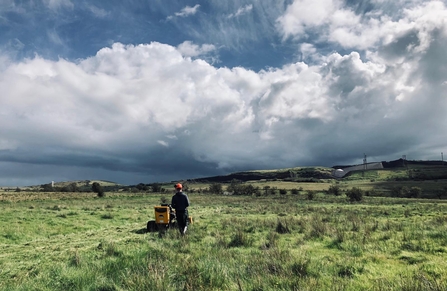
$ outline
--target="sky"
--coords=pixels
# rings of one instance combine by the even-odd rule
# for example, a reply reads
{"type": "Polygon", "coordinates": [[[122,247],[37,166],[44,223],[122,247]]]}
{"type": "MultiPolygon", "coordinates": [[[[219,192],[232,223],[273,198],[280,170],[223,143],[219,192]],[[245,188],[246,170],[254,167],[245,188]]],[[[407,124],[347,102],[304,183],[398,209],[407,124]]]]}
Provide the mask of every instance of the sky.
{"type": "Polygon", "coordinates": [[[388,0],[195,0],[0,0],[0,186],[22,186],[74,180],[106,180],[124,184],[163,182],[219,175],[245,170],[361,164],[366,153],[368,161],[396,160],[405,155],[410,160],[441,160],[443,151],[447,152],[447,30],[447,1],[388,0]]]}

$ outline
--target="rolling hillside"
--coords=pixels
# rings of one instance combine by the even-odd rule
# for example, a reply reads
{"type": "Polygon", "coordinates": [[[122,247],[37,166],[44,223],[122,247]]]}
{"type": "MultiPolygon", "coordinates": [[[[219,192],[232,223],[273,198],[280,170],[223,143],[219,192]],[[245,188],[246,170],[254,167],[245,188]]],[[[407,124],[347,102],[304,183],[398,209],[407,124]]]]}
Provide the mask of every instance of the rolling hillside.
{"type": "MultiPolygon", "coordinates": [[[[332,167],[300,167],[269,170],[259,170],[245,171],[233,173],[227,175],[204,177],[182,181],[190,184],[229,183],[233,181],[246,182],[270,182],[274,181],[281,182],[300,182],[307,183],[339,181],[367,181],[376,182],[409,181],[430,181],[447,180],[447,163],[439,161],[409,161],[400,159],[393,161],[367,164],[375,167],[369,166],[365,171],[363,165],[339,165],[332,167]],[[335,174],[337,169],[342,169],[346,172],[341,177],[335,174]]],[[[122,185],[111,181],[95,180],[80,180],[76,181],[54,182],[54,190],[67,192],[71,188],[75,187],[76,191],[90,191],[93,183],[98,182],[108,191],[128,190],[143,185],[149,186],[156,183],[133,185],[122,185]]],[[[37,191],[41,190],[46,187],[51,187],[51,183],[48,184],[20,187],[20,190],[37,191]]],[[[17,187],[1,187],[0,190],[9,191],[14,191],[17,187]]],[[[176,181],[169,182],[158,182],[166,187],[176,181]]]]}
{"type": "Polygon", "coordinates": [[[397,159],[399,160],[368,163],[366,167],[363,165],[338,165],[330,168],[324,167],[301,167],[271,170],[261,170],[237,172],[227,175],[198,178],[188,180],[189,182],[206,183],[229,183],[234,180],[245,182],[251,181],[274,180],[292,181],[299,182],[315,182],[319,180],[336,179],[345,179],[349,180],[358,179],[363,179],[367,176],[371,176],[371,173],[383,173],[375,175],[375,178],[385,180],[424,180],[447,179],[447,163],[439,161],[412,161],[397,159]],[[344,174],[340,176],[335,175],[336,169],[344,169],[344,174]]]}

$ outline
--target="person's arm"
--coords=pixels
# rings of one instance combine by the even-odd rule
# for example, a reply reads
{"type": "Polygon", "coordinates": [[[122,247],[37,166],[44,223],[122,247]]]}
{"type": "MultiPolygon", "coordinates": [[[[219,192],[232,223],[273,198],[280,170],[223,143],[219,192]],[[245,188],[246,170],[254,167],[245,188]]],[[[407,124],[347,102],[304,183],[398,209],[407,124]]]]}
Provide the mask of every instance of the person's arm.
{"type": "Polygon", "coordinates": [[[174,200],[176,200],[174,195],[171,200],[171,207],[175,209],[176,209],[176,201],[174,200]]]}
{"type": "Polygon", "coordinates": [[[185,193],[186,199],[186,207],[189,207],[190,206],[190,202],[188,197],[185,193]]]}

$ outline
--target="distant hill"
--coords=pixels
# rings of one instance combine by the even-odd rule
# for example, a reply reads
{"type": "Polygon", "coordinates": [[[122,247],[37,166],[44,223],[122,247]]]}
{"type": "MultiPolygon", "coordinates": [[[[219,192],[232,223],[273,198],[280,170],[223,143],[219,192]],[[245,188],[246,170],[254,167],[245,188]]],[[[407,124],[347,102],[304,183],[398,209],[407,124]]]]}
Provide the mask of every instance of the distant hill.
{"type": "Polygon", "coordinates": [[[78,180],[76,181],[71,181],[55,182],[54,185],[56,187],[64,187],[74,183],[78,187],[87,186],[91,187],[91,185],[95,182],[97,182],[101,184],[101,186],[124,186],[122,185],[111,181],[99,180],[78,180]]]}
{"type": "MultiPolygon", "coordinates": [[[[245,171],[233,173],[227,175],[215,176],[191,179],[187,182],[196,183],[229,183],[234,180],[245,182],[249,181],[276,180],[302,182],[316,182],[323,180],[338,178],[347,178],[356,173],[361,172],[365,169],[361,163],[357,165],[337,165],[330,168],[326,167],[301,167],[270,170],[263,170],[245,171]],[[344,169],[348,172],[344,175],[338,177],[335,173],[335,169],[344,169]]],[[[410,180],[420,180],[447,179],[447,162],[439,161],[415,161],[399,159],[392,161],[386,161],[369,163],[365,171],[400,171],[404,170],[408,172],[406,178],[399,178],[410,180]]],[[[394,179],[391,173],[388,178],[394,179]]]]}
{"type": "Polygon", "coordinates": [[[189,182],[206,183],[229,183],[234,180],[237,180],[242,182],[264,180],[273,180],[308,181],[322,179],[332,179],[331,168],[321,167],[296,167],[298,168],[293,168],[270,170],[264,170],[248,171],[238,172],[227,175],[216,176],[193,179],[188,180],[189,182]]]}
{"type": "MultiPolygon", "coordinates": [[[[417,166],[443,166],[441,165],[447,166],[447,162],[438,160],[431,161],[415,160],[405,160],[401,158],[396,160],[390,161],[382,161],[383,168],[388,169],[397,168],[401,168],[406,167],[410,165],[417,166]]],[[[359,164],[355,165],[338,165],[331,167],[338,170],[338,168],[342,169],[350,167],[360,166],[363,164],[359,164]]]]}
{"type": "MultiPolygon", "coordinates": [[[[204,177],[186,180],[191,184],[196,183],[230,183],[235,180],[240,182],[257,181],[277,181],[310,182],[318,182],[333,179],[346,179],[350,180],[363,179],[366,177],[377,180],[428,180],[447,179],[447,162],[441,161],[420,161],[399,159],[392,161],[386,161],[371,163],[369,164],[381,164],[381,167],[367,167],[365,172],[362,164],[356,165],[338,165],[331,167],[299,167],[269,170],[260,170],[244,171],[233,173],[226,175],[204,177]],[[336,174],[336,169],[344,169],[346,173],[341,176],[336,174]],[[371,175],[365,175],[368,171],[371,175]],[[382,173],[380,175],[372,173],[382,173]]],[[[54,182],[54,190],[59,191],[67,191],[75,184],[77,191],[90,191],[93,183],[97,182],[108,191],[124,190],[144,186],[149,187],[153,184],[169,184],[164,182],[134,185],[125,185],[116,183],[112,181],[100,180],[77,180],[73,181],[54,182]]],[[[23,187],[19,189],[39,191],[44,187],[51,187],[51,183],[46,184],[23,187]]],[[[17,187],[0,187],[6,191],[13,191],[17,187]]]]}
{"type": "Polygon", "coordinates": [[[74,180],[72,181],[68,181],[54,182],[54,186],[52,188],[52,182],[48,183],[39,185],[26,186],[20,187],[0,187],[2,189],[6,191],[16,190],[14,189],[19,188],[22,190],[38,191],[43,189],[59,191],[68,191],[73,188],[73,184],[78,191],[90,191],[93,183],[96,182],[101,183],[99,184],[107,189],[116,189],[121,187],[125,187],[125,185],[119,184],[111,181],[99,180],[74,180]]]}

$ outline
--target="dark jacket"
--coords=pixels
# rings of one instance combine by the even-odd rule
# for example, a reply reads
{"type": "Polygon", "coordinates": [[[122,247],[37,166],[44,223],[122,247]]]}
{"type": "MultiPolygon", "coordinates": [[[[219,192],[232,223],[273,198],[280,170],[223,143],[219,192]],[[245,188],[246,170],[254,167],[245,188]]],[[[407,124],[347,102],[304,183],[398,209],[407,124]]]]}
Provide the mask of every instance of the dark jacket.
{"type": "Polygon", "coordinates": [[[185,193],[181,192],[177,192],[172,198],[171,204],[173,208],[177,211],[184,211],[190,205],[188,197],[185,193]]]}

